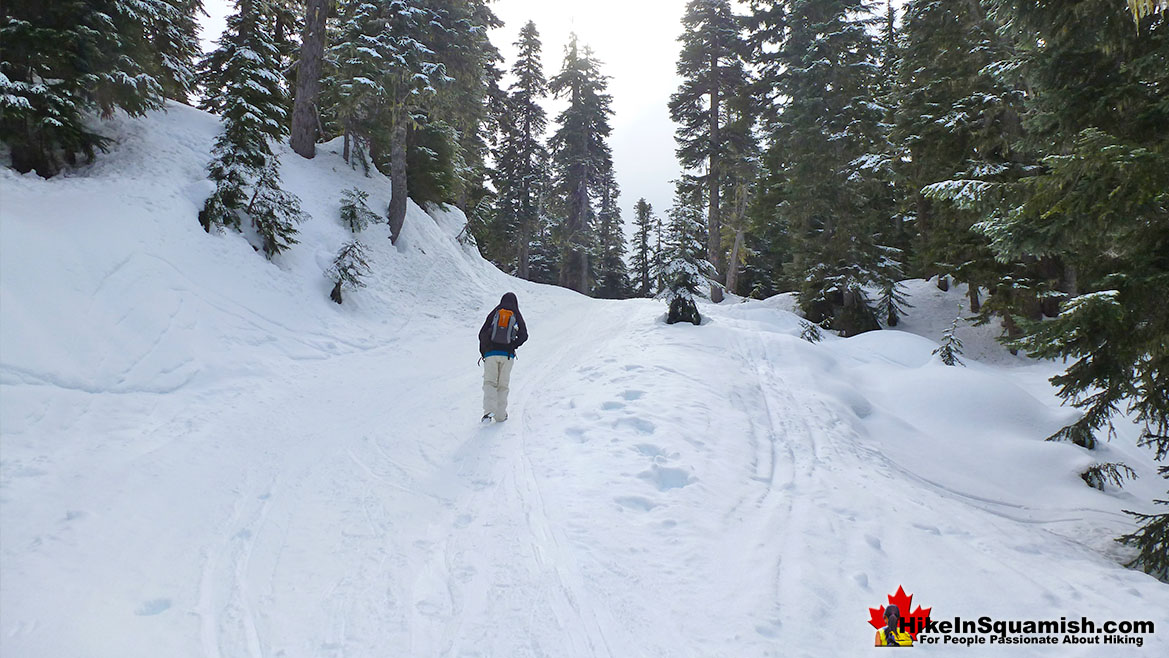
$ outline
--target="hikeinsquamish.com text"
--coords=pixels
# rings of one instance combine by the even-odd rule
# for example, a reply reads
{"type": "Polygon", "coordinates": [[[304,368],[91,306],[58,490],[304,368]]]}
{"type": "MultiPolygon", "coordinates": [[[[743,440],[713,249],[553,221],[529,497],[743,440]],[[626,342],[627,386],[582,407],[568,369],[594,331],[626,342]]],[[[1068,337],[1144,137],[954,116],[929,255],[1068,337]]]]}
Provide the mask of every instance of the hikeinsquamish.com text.
{"type": "Polygon", "coordinates": [[[951,620],[901,620],[903,631],[918,631],[918,643],[925,645],[948,645],[952,646],[1042,644],[1121,645],[1143,646],[1146,635],[1152,635],[1155,631],[1154,621],[1112,621],[1096,622],[1085,617],[1070,620],[1065,617],[1055,620],[996,620],[988,616],[983,616],[974,621],[955,617],[951,620]]]}

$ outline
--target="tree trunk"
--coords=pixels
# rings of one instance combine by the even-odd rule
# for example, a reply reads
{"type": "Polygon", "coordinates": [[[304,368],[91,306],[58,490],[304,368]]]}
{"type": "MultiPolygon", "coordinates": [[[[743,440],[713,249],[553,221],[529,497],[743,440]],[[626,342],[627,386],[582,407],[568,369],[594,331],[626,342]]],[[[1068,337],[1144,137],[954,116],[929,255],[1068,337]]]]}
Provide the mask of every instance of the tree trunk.
{"type": "Polygon", "coordinates": [[[735,237],[731,251],[728,258],[725,283],[728,292],[735,293],[737,286],[737,279],[739,268],[740,254],[744,239],[744,229],[741,227],[736,230],[735,237]]]}
{"type": "Polygon", "coordinates": [[[323,54],[325,43],[325,24],[329,9],[330,0],[307,0],[305,22],[299,60],[297,67],[297,79],[290,134],[290,146],[297,153],[303,157],[311,159],[315,156],[315,145],[317,136],[316,103],[319,90],[323,54]]]}
{"type": "Polygon", "coordinates": [[[720,163],[718,158],[719,142],[719,113],[718,66],[717,57],[711,55],[711,80],[709,120],[710,144],[708,177],[709,189],[708,230],[708,259],[718,273],[724,273],[720,255],[721,247],[721,231],[719,211],[719,169],[720,163]]]}
{"type": "Polygon", "coordinates": [[[401,108],[392,113],[391,142],[390,149],[391,167],[391,185],[392,195],[388,215],[392,243],[396,244],[403,225],[406,212],[407,202],[406,154],[407,142],[407,123],[409,119],[409,114],[405,108],[401,108]]]}
{"type": "Polygon", "coordinates": [[[971,282],[968,282],[968,296],[970,307],[970,313],[979,313],[981,308],[981,304],[979,291],[979,287],[975,284],[971,282]]]}

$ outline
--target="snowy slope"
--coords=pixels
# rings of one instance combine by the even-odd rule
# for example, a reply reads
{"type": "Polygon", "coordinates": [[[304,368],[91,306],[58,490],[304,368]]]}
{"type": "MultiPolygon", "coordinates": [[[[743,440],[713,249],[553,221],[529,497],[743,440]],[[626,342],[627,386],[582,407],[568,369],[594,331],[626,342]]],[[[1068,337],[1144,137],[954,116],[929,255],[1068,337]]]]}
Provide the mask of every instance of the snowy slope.
{"type": "MultiPolygon", "coordinates": [[[[209,188],[203,170],[217,126],[214,117],[174,104],[167,113],[111,125],[121,143],[96,164],[58,181],[0,172],[0,655],[10,657],[735,656],[859,655],[873,641],[867,613],[901,585],[939,617],[1152,619],[1160,629],[1140,647],[1011,647],[1009,655],[1160,656],[1169,646],[1169,586],[1117,565],[1123,554],[1110,538],[1133,527],[1121,508],[1145,510],[1162,483],[1128,427],[1098,455],[1041,439],[1069,419],[1044,381],[1057,367],[1012,360],[975,338],[990,362],[949,369],[933,358],[935,324],[948,324],[962,291],[931,301],[924,281],[914,292],[920,314],[902,329],[810,344],[780,300],[703,307],[710,320],[701,327],[663,325],[660,301],[601,301],[508,278],[454,239],[464,223],[459,211],[425,213],[411,204],[399,246],[390,246],[384,225],[367,230],[374,272],[369,287],[331,304],[322,270],[347,234],[335,216],[340,192],[355,185],[371,192],[370,207],[385,207],[388,182],[349,170],[329,145],[311,162],[286,154],[283,177],[311,214],[294,249],[269,264],[237,234],[205,235],[194,217],[209,188]],[[481,427],[474,332],[505,290],[516,291],[532,334],[514,370],[510,421],[481,427]],[[1089,490],[1077,474],[1096,459],[1127,461],[1142,477],[1122,491],[1089,490]]],[[[998,655],[1005,650],[920,647],[938,655],[998,655]]]]}

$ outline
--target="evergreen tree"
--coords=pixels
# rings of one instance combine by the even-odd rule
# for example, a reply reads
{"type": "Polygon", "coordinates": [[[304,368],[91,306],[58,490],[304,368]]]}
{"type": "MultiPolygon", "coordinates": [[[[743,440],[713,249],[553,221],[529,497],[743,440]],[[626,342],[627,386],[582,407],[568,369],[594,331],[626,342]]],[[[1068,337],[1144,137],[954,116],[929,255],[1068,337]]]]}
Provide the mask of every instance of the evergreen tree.
{"type": "MultiPolygon", "coordinates": [[[[435,93],[423,99],[422,110],[414,115],[415,122],[442,124],[430,136],[443,135],[452,153],[452,178],[449,193],[439,201],[452,203],[465,211],[474,208],[489,191],[486,181],[489,174],[485,158],[495,119],[493,108],[502,102],[505,95],[498,87],[502,74],[497,65],[502,57],[487,36],[488,30],[501,26],[501,22],[491,9],[487,0],[428,0],[424,5],[431,8],[438,20],[428,45],[434,51],[436,60],[443,65],[446,75],[443,83],[435,86],[435,93]]],[[[421,171],[408,167],[408,186],[414,199],[415,182],[421,171]]]]}
{"type": "Polygon", "coordinates": [[[881,243],[882,227],[886,225],[881,206],[873,201],[884,197],[884,182],[865,169],[866,157],[879,144],[882,108],[873,103],[876,64],[867,3],[862,0],[794,0],[787,3],[786,26],[777,56],[783,70],[777,82],[783,105],[771,127],[771,188],[777,195],[777,211],[790,234],[794,274],[799,277],[799,303],[808,319],[816,323],[831,317],[833,328],[847,336],[879,327],[866,288],[880,286],[896,272],[897,253],[881,243]]]}
{"type": "Polygon", "coordinates": [[[644,198],[640,198],[635,206],[635,217],[634,224],[636,228],[634,239],[632,265],[635,282],[634,294],[639,297],[651,297],[654,292],[651,276],[654,260],[651,242],[651,237],[655,222],[652,206],[644,198]]]}
{"type": "Polygon", "coordinates": [[[507,105],[508,113],[501,123],[503,134],[496,181],[501,203],[506,205],[506,214],[514,220],[517,253],[516,274],[522,278],[529,278],[531,242],[540,216],[549,174],[547,168],[548,152],[540,141],[547,125],[546,113],[540,103],[548,92],[548,86],[543,74],[541,62],[541,45],[536,25],[530,21],[522,27],[517,43],[518,55],[512,69],[515,80],[511,86],[507,105]]]}
{"type": "Polygon", "coordinates": [[[942,363],[948,366],[964,365],[959,357],[962,353],[962,341],[956,337],[956,331],[961,315],[960,309],[959,314],[956,315],[950,327],[943,332],[942,341],[938,348],[931,353],[938,356],[942,363]]]}
{"type": "MultiPolygon", "coordinates": [[[[453,38],[452,31],[473,28],[464,22],[453,28],[448,25],[452,18],[439,0],[351,0],[342,7],[341,27],[336,45],[329,49],[329,59],[336,63],[327,85],[336,104],[333,110],[346,132],[346,159],[369,157],[374,165],[390,174],[392,193],[388,215],[392,240],[396,242],[404,221],[407,199],[407,154],[412,126],[421,125],[435,109],[431,106],[438,89],[453,80],[446,73],[446,65],[435,48],[453,38]]],[[[447,138],[446,129],[439,125],[426,139],[447,138]]],[[[452,161],[442,166],[459,166],[452,161]]]]}
{"type": "Polygon", "coordinates": [[[683,167],[693,170],[705,167],[704,179],[709,207],[707,213],[707,259],[721,272],[725,271],[724,249],[722,243],[722,210],[723,180],[728,139],[726,128],[733,119],[726,106],[729,100],[746,95],[747,77],[744,61],[748,56],[747,42],[740,36],[741,26],[739,20],[732,12],[729,0],[689,0],[683,19],[683,34],[678,38],[682,45],[676,71],[683,81],[678,91],[671,96],[669,107],[671,117],[679,126],[676,132],[678,158],[683,167]]]}
{"type": "Polygon", "coordinates": [[[343,192],[340,207],[340,219],[352,233],[356,234],[364,230],[369,224],[378,222],[379,217],[366,204],[369,194],[355,187],[343,192]]]}
{"type": "Polygon", "coordinates": [[[219,113],[224,127],[213,148],[209,176],[216,184],[216,190],[206,201],[198,219],[205,230],[226,226],[241,229],[241,218],[247,217],[257,231],[265,254],[270,258],[294,243],[295,225],[303,216],[296,197],[280,189],[278,161],[271,149],[270,141],[281,139],[286,133],[286,96],[279,70],[278,50],[271,36],[270,19],[261,0],[237,0],[236,13],[228,18],[226,30],[215,51],[206,58],[202,80],[206,95],[203,106],[219,113]]]}
{"type": "Polygon", "coordinates": [[[1004,181],[1020,177],[1026,165],[1014,146],[1021,134],[1022,83],[991,74],[992,65],[1010,56],[1009,44],[1004,43],[980,3],[952,3],[939,0],[920,0],[907,4],[901,60],[899,67],[892,140],[901,148],[894,160],[901,199],[901,212],[917,231],[914,246],[920,276],[950,276],[969,284],[972,313],[980,311],[979,289],[995,290],[1011,269],[995,261],[985,236],[973,230],[979,214],[952,204],[933,201],[922,192],[929,185],[952,178],[1004,181]]]}
{"type": "Polygon", "coordinates": [[[384,11],[385,22],[376,42],[381,56],[380,77],[388,109],[383,118],[388,119],[390,172],[392,193],[388,216],[392,241],[396,242],[404,222],[408,194],[406,160],[408,129],[416,114],[425,111],[424,102],[438,92],[437,87],[450,81],[446,68],[431,46],[441,33],[450,28],[442,24],[440,14],[419,0],[386,0],[384,11]]]}
{"type": "Polygon", "coordinates": [[[541,216],[538,220],[536,229],[531,239],[529,257],[529,280],[540,283],[557,285],[559,278],[560,253],[553,235],[552,223],[547,216],[541,216]]]}
{"type": "Polygon", "coordinates": [[[330,299],[338,304],[343,304],[342,289],[355,290],[366,286],[364,279],[370,272],[365,244],[355,240],[343,244],[330,266],[324,273],[327,278],[335,283],[330,293],[330,299]]]}
{"type": "Polygon", "coordinates": [[[685,175],[675,182],[674,202],[669,212],[670,223],[665,240],[661,275],[664,287],[661,293],[669,305],[667,324],[684,321],[700,324],[701,319],[694,298],[709,288],[709,279],[718,275],[713,266],[705,257],[706,249],[706,230],[703,220],[703,185],[700,179],[685,175]]]}
{"type": "Polygon", "coordinates": [[[63,164],[74,164],[79,153],[91,162],[97,149],[104,150],[109,140],[90,129],[85,123],[88,113],[95,112],[108,119],[118,108],[135,117],[163,106],[163,85],[152,72],[154,57],[145,28],[162,24],[161,10],[173,7],[159,0],[63,0],[45,3],[35,0],[9,0],[0,7],[0,137],[9,148],[13,168],[22,173],[34,170],[46,179],[56,174],[63,164]]]}
{"type": "Polygon", "coordinates": [[[344,157],[351,165],[360,162],[367,167],[373,136],[382,126],[377,117],[387,103],[387,93],[380,74],[383,66],[384,51],[379,42],[385,23],[382,7],[372,0],[350,0],[342,5],[339,31],[335,44],[328,49],[326,59],[329,70],[325,83],[331,105],[329,113],[337,118],[344,140],[344,157]]]}
{"type": "Polygon", "coordinates": [[[559,214],[563,217],[557,241],[561,244],[560,285],[582,292],[590,291],[590,273],[592,269],[589,259],[595,244],[593,199],[600,195],[612,169],[611,153],[606,140],[611,131],[609,122],[611,98],[606,92],[608,78],[600,73],[599,64],[588,47],[580,48],[575,34],[570,37],[562,71],[549,82],[550,91],[558,98],[566,98],[569,106],[557,117],[560,127],[551,139],[551,165],[559,214]]]}
{"type": "Polygon", "coordinates": [[[753,133],[755,118],[758,111],[756,102],[748,93],[726,100],[728,123],[722,133],[725,144],[724,154],[721,159],[723,172],[721,183],[724,203],[720,204],[722,238],[720,243],[731,246],[725,262],[723,281],[727,290],[733,293],[740,292],[740,275],[751,256],[751,250],[747,240],[747,233],[750,227],[749,214],[759,189],[760,168],[761,164],[758,144],[753,133]]]}
{"type": "MultiPolygon", "coordinates": [[[[1164,53],[1169,52],[1169,18],[1163,13],[1145,16],[1135,25],[1125,6],[1106,0],[1042,1],[1000,0],[995,4],[999,19],[1026,44],[1011,64],[1020,68],[1028,84],[1026,144],[1044,155],[1041,165],[1017,181],[954,180],[934,187],[936,196],[981,212],[980,230],[986,234],[998,259],[1012,261],[1035,257],[1058,259],[1069,271],[1068,298],[1053,321],[1024,324],[1026,335],[1014,343],[1036,357],[1073,360],[1066,372],[1053,378],[1061,396],[1084,410],[1083,416],[1051,437],[1090,448],[1123,403],[1145,425],[1141,443],[1152,447],[1160,460],[1169,453],[1169,353],[1164,349],[1169,333],[1169,308],[1163,299],[1169,275],[1169,106],[1164,101],[1169,79],[1164,53]]],[[[1138,516],[1142,530],[1126,537],[1141,550],[1133,565],[1164,577],[1164,543],[1169,514],[1138,516]]]]}
{"type": "Polygon", "coordinates": [[[199,39],[199,15],[206,15],[202,0],[142,0],[142,5],[154,8],[150,12],[150,20],[143,26],[146,31],[152,61],[148,68],[159,82],[165,96],[186,103],[195,89],[197,63],[203,53],[199,39]]]}
{"type": "Polygon", "coordinates": [[[603,185],[598,216],[597,236],[598,248],[593,295],[601,298],[618,299],[627,297],[630,287],[628,270],[624,258],[627,248],[618,198],[620,193],[616,180],[610,175],[603,185]]]}

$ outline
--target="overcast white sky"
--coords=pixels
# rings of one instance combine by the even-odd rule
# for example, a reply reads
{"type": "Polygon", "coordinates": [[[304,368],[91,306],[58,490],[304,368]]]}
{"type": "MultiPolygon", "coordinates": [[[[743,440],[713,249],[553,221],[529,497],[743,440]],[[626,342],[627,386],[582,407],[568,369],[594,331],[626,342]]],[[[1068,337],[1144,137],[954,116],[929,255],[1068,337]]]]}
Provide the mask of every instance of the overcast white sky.
{"type": "MultiPolygon", "coordinates": [[[[613,133],[610,139],[627,231],[632,223],[634,203],[643,196],[653,205],[655,213],[663,216],[673,198],[671,181],[680,173],[674,156],[673,125],[669,118],[667,105],[670,94],[678,87],[675,64],[679,48],[680,22],[686,0],[496,0],[491,7],[506,24],[489,35],[504,57],[504,67],[510,69],[516,55],[513,45],[523,24],[532,19],[537,25],[543,46],[545,76],[550,77],[559,71],[570,32],[576,32],[581,42],[592,47],[603,66],[602,71],[611,77],[609,90],[613,98],[613,133]]],[[[209,16],[202,21],[205,49],[223,32],[225,16],[233,9],[232,0],[204,0],[209,16]]],[[[561,106],[548,103],[551,124],[561,106]]]]}

